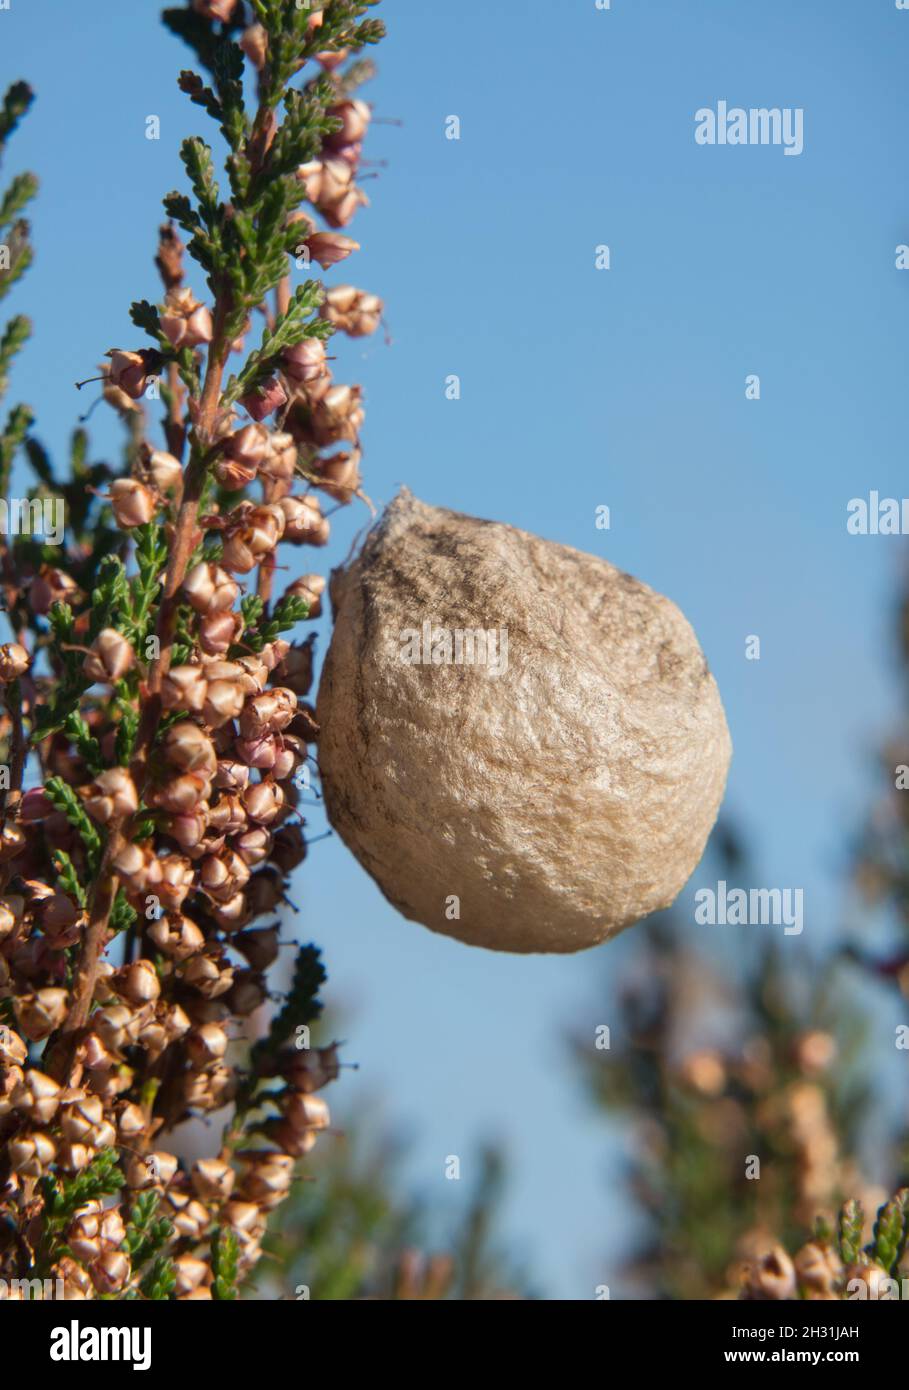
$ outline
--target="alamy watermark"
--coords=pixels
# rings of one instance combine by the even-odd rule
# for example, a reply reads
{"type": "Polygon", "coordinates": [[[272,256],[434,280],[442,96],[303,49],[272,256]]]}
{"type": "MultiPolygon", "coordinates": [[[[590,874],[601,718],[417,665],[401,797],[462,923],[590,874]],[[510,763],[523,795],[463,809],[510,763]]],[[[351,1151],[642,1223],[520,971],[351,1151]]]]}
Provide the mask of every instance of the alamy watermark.
{"type": "Polygon", "coordinates": [[[66,519],[65,510],[65,499],[60,497],[0,499],[0,533],[7,536],[24,535],[41,536],[48,545],[58,546],[63,543],[66,519]]]}
{"type": "Polygon", "coordinates": [[[0,1301],[40,1301],[61,1300],[65,1299],[65,1281],[61,1278],[30,1279],[15,1278],[10,1280],[0,1279],[0,1301]]]}
{"type": "Polygon", "coordinates": [[[730,108],[725,100],[719,100],[715,111],[711,108],[701,108],[695,112],[695,141],[700,145],[782,145],[786,156],[799,156],[804,148],[804,112],[802,108],[730,108]]]}
{"type": "Polygon", "coordinates": [[[719,880],[715,888],[702,888],[695,892],[695,922],[701,925],[735,925],[784,926],[784,935],[799,935],[803,929],[804,889],[728,888],[725,880],[719,880]]]}
{"type": "Polygon", "coordinates": [[[494,678],[508,670],[508,633],[506,628],[459,628],[451,629],[428,620],[419,628],[405,628],[400,631],[399,640],[401,644],[400,659],[404,664],[484,666],[494,678]]]}
{"type": "Polygon", "coordinates": [[[847,514],[846,529],[850,535],[909,535],[909,498],[881,497],[877,490],[871,490],[867,498],[851,498],[846,505],[847,514]]]}

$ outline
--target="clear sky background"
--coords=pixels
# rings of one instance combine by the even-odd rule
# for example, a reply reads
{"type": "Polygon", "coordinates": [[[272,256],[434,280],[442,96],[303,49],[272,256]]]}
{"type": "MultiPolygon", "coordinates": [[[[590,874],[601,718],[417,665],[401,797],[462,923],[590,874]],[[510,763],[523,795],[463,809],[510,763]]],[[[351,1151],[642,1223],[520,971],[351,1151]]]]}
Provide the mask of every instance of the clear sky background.
{"type": "MultiPolygon", "coordinates": [[[[896,244],[909,240],[907,152],[909,17],[890,0],[614,0],[608,12],[588,0],[390,0],[379,9],[390,29],[368,97],[382,118],[367,143],[372,203],[352,229],[365,249],[338,274],[384,296],[393,340],[342,345],[336,374],[366,387],[365,490],[381,504],[404,482],[427,501],[510,523],[607,558],[673,598],[695,626],[723,694],[735,747],[726,807],[745,833],[763,885],[805,888],[807,941],[838,924],[844,842],[869,794],[873,750],[896,705],[886,646],[902,547],[896,538],[847,536],[846,502],[871,490],[902,497],[906,472],[909,276],[894,269],[896,244]],[[731,105],[804,108],[804,150],[696,146],[694,111],[723,99],[731,105]],[[761,661],[745,661],[747,635],[761,636],[761,661]],[[761,401],[745,400],[745,377],[760,375],[761,401]],[[449,373],[462,377],[461,400],[444,398],[449,373]],[[446,116],[461,118],[461,140],[444,139],[446,116]],[[611,507],[612,529],[595,529],[596,506],[611,507]],[[594,268],[599,244],[610,246],[611,270],[594,268]]],[[[440,1213],[457,1213],[478,1141],[491,1134],[505,1140],[513,1167],[505,1231],[548,1295],[583,1299],[613,1277],[625,1226],[609,1132],[587,1108],[563,1044],[565,1031],[601,1022],[597,984],[613,976],[633,937],[578,958],[511,958],[464,947],[399,919],[338,840],[317,844],[298,884],[300,935],[324,945],[333,1002],[349,1010],[347,1054],[362,1064],[334,1093],[340,1110],[376,1093],[413,1144],[407,1175],[440,1213]],[[462,1156],[462,1189],[442,1177],[447,1154],[462,1156]]],[[[36,337],[15,371],[12,394],[37,408],[40,434],[58,456],[85,398],[72,389],[109,347],[142,345],[127,315],[129,300],[160,295],[152,261],[162,194],[183,183],[178,142],[211,124],[174,85],[188,54],[159,25],[153,0],[15,0],[0,15],[0,79],[28,78],[40,99],[12,145],[5,172],[33,166],[43,182],[33,219],[39,261],[10,302],[35,317],[36,337]],[[147,115],[160,116],[161,140],[145,139],[147,115]]],[[[341,561],[365,515],[350,509],[312,568],[341,561]]],[[[98,454],[113,447],[118,431],[99,409],[91,424],[98,454]]]]}

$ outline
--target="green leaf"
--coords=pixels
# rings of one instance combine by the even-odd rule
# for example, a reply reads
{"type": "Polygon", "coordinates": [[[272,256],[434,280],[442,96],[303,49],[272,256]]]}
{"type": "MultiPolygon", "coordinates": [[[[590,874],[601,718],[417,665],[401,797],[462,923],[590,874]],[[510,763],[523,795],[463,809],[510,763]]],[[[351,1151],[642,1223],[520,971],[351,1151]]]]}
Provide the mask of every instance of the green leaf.
{"type": "Polygon", "coordinates": [[[321,952],[314,944],[301,946],[297,956],[292,983],[282,1008],[272,1021],[267,1037],[256,1043],[252,1050],[253,1057],[258,1061],[274,1055],[285,1041],[294,1035],[299,1026],[312,1024],[321,1014],[324,1007],[318,997],[319,990],[328,978],[321,961],[321,952]]]}
{"type": "Polygon", "coordinates": [[[20,315],[13,318],[7,325],[0,340],[0,395],[6,390],[9,368],[13,359],[26,343],[31,334],[32,328],[30,320],[24,316],[20,315]]]}
{"type": "Polygon", "coordinates": [[[213,1298],[221,1301],[237,1299],[237,1286],[239,1270],[239,1242],[235,1232],[228,1227],[219,1227],[213,1233],[211,1241],[211,1264],[214,1276],[212,1291],[213,1298]]]}
{"type": "Polygon", "coordinates": [[[136,911],[128,902],[122,889],[119,889],[111,912],[110,923],[112,931],[116,934],[123,932],[135,924],[138,915],[136,911]]]}
{"type": "Polygon", "coordinates": [[[149,1272],[142,1281],[140,1287],[144,1296],[153,1301],[162,1301],[169,1300],[176,1287],[176,1276],[172,1262],[167,1256],[159,1255],[155,1260],[149,1272]]]}
{"type": "Polygon", "coordinates": [[[100,745],[87,724],[78,711],[74,710],[68,714],[63,725],[63,729],[67,736],[75,745],[80,755],[86,763],[93,776],[103,770],[104,764],[100,745]]]}
{"type": "Polygon", "coordinates": [[[101,840],[97,830],[85,811],[74,790],[61,777],[50,777],[45,784],[45,793],[57,810],[61,811],[82,839],[92,870],[96,871],[100,861],[101,849],[101,840]]]}
{"type": "Polygon", "coordinates": [[[324,337],[332,328],[325,320],[313,320],[312,316],[324,299],[324,291],[318,281],[310,280],[296,289],[285,314],[281,316],[272,328],[265,327],[260,347],[251,353],[239,376],[231,378],[224,393],[224,402],[231,404],[264,382],[274,370],[281,353],[303,341],[307,337],[324,337]]]}
{"type": "Polygon", "coordinates": [[[79,876],[68,854],[64,850],[56,849],[53,853],[52,858],[57,876],[60,889],[75,900],[83,910],[87,903],[85,890],[81,883],[79,876]]]}
{"type": "Polygon", "coordinates": [[[114,1195],[124,1184],[125,1178],[118,1165],[119,1155],[117,1149],[112,1148],[101,1151],[86,1168],[72,1178],[59,1181],[52,1187],[51,1215],[55,1223],[65,1223],[78,1208],[88,1202],[114,1195]]]}
{"type": "Polygon", "coordinates": [[[34,100],[34,93],[25,81],[17,81],[9,87],[5,94],[0,112],[0,148],[4,145],[24,114],[28,111],[34,100]]]}
{"type": "Polygon", "coordinates": [[[862,1249],[862,1232],[864,1224],[864,1213],[861,1203],[856,1199],[851,1199],[844,1204],[839,1213],[837,1229],[839,1253],[845,1265],[858,1262],[862,1249]]]}
{"type": "Polygon", "coordinates": [[[909,1228],[909,1188],[904,1188],[879,1209],[874,1227],[872,1250],[874,1257],[889,1274],[894,1274],[905,1250],[909,1228]]]}
{"type": "Polygon", "coordinates": [[[37,178],[29,171],[15,176],[0,201],[0,228],[8,227],[36,195],[39,187],[37,178]]]}

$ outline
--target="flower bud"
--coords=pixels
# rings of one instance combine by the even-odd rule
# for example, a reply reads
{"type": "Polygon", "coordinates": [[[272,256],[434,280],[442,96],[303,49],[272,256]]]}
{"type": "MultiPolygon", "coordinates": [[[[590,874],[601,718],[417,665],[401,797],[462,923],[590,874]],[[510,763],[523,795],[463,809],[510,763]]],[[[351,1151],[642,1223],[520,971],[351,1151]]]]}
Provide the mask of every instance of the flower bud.
{"type": "Polygon", "coordinates": [[[349,285],[334,286],[328,290],[320,312],[335,328],[353,337],[367,336],[375,332],[381,321],[384,305],[381,299],[376,296],[349,285]]]}
{"type": "Polygon", "coordinates": [[[230,1102],[236,1093],[236,1078],[232,1070],[222,1064],[216,1064],[212,1068],[206,1071],[187,1074],[184,1084],[184,1100],[189,1107],[203,1111],[215,1110],[230,1102]]]}
{"type": "Polygon", "coordinates": [[[204,1201],[222,1202],[230,1198],[235,1182],[235,1173],[229,1163],[217,1158],[204,1158],[196,1160],[191,1172],[191,1181],[198,1196],[204,1201]]]}
{"type": "Polygon", "coordinates": [[[135,352],[115,349],[106,354],[110,360],[107,379],[110,386],[116,387],[132,400],[139,400],[145,392],[149,375],[151,375],[160,361],[160,354],[153,350],[143,349],[135,352]]]}
{"type": "Polygon", "coordinates": [[[829,1294],[835,1291],[843,1273],[842,1262],[836,1252],[831,1246],[817,1242],[808,1242],[797,1254],[794,1261],[798,1284],[812,1293],[829,1294]]]}
{"type": "Polygon", "coordinates": [[[220,962],[210,955],[200,953],[190,960],[183,974],[183,980],[206,999],[215,999],[229,990],[233,982],[233,968],[220,962]]]}
{"type": "Polygon", "coordinates": [[[131,478],[122,478],[111,483],[109,498],[118,525],[127,529],[146,524],[152,519],[156,510],[156,500],[152,492],[140,482],[131,478]]]}
{"type": "Polygon", "coordinates": [[[240,403],[258,423],[287,402],[287,395],[277,378],[273,376],[261,383],[251,391],[241,398],[240,403]]]}
{"type": "Polygon", "coordinates": [[[284,515],[285,521],[284,538],[293,543],[305,543],[320,545],[327,543],[329,532],[329,522],[322,516],[318,498],[308,495],[304,497],[289,496],[279,499],[278,504],[284,515]]]}
{"type": "Polygon", "coordinates": [[[285,686],[300,696],[307,694],[313,682],[313,638],[309,638],[307,642],[299,646],[294,646],[289,649],[277,672],[277,676],[285,686]]]}
{"type": "Polygon", "coordinates": [[[19,1029],[29,1041],[40,1042],[61,1026],[65,1019],[69,1002],[68,992],[61,988],[47,987],[32,993],[23,994],[14,999],[14,1007],[19,1029]]]}
{"type": "Polygon", "coordinates": [[[267,456],[260,466],[259,472],[273,481],[288,483],[294,479],[298,455],[297,447],[290,433],[275,431],[269,436],[269,448],[267,456]]]}
{"type": "Polygon", "coordinates": [[[224,569],[215,565],[201,562],[188,573],[182,587],[182,591],[193,608],[201,614],[225,611],[233,607],[240,593],[239,586],[224,569]]]}
{"type": "Polygon", "coordinates": [[[267,860],[273,847],[273,838],[270,832],[261,824],[246,831],[235,839],[234,844],[237,852],[246,864],[253,869],[267,860]]]}
{"type": "Polygon", "coordinates": [[[112,1295],[123,1289],[130,1277],[131,1269],[129,1257],[125,1252],[118,1250],[106,1250],[92,1267],[91,1272],[96,1289],[102,1294],[112,1295]]]}
{"type": "Polygon", "coordinates": [[[173,1203],[171,1217],[177,1236],[184,1239],[195,1241],[200,1238],[210,1222],[210,1216],[206,1207],[193,1197],[184,1199],[184,1194],[180,1194],[180,1200],[173,1203]]]}
{"type": "Polygon", "coordinates": [[[150,939],[163,954],[177,961],[185,960],[202,949],[205,943],[204,935],[198,926],[188,918],[179,914],[171,917],[161,917],[146,930],[150,939]]]}
{"type": "Polygon", "coordinates": [[[217,759],[211,738],[195,724],[185,721],[172,726],[167,732],[165,739],[165,757],[170,764],[186,772],[195,772],[213,777],[217,767],[217,759]]]}
{"type": "MultiPolygon", "coordinates": [[[[296,1130],[285,1120],[269,1119],[262,1127],[264,1133],[277,1144],[286,1156],[294,1158],[305,1157],[315,1146],[318,1138],[316,1130],[296,1130]]],[[[277,1205],[276,1201],[267,1205],[277,1205]]]]}
{"type": "Polygon", "coordinates": [[[360,489],[361,479],[359,464],[361,455],[357,449],[351,452],[341,451],[332,456],[317,463],[319,480],[316,486],[343,505],[349,504],[360,489]]]}
{"type": "Polygon", "coordinates": [[[126,1102],[118,1112],[117,1128],[122,1141],[127,1145],[144,1133],[146,1122],[144,1114],[140,1106],[131,1102],[126,1102]]]}
{"type": "Polygon", "coordinates": [[[28,592],[28,600],[31,611],[38,616],[45,616],[56,601],[74,603],[80,595],[78,587],[73,579],[63,571],[48,565],[42,565],[37,576],[31,582],[28,592]]]}
{"type": "Polygon", "coordinates": [[[38,823],[58,814],[53,804],[42,787],[34,787],[25,792],[19,804],[18,817],[21,822],[27,824],[38,823]]]}
{"type": "Polygon", "coordinates": [[[167,1188],[176,1174],[178,1167],[178,1160],[174,1155],[164,1151],[155,1151],[146,1155],[134,1155],[127,1165],[126,1170],[127,1185],[135,1190],[156,1186],[167,1188]]]}
{"type": "Polygon", "coordinates": [[[360,250],[360,243],[337,232],[316,232],[303,243],[307,248],[311,259],[317,262],[324,270],[343,261],[354,252],[360,250]]]}
{"type": "Polygon", "coordinates": [[[84,804],[87,812],[97,822],[105,825],[114,819],[121,819],[136,812],[138,808],[138,793],[129,772],[125,768],[117,767],[102,772],[88,788],[84,804]]]}
{"type": "Polygon", "coordinates": [[[7,643],[0,646],[0,682],[6,683],[16,680],[28,670],[30,663],[30,655],[25,647],[17,643],[7,643]]]}
{"type": "Polygon", "coordinates": [[[233,938],[231,945],[248,961],[252,969],[258,972],[264,972],[274,963],[278,956],[279,947],[277,927],[267,927],[244,932],[233,938]]]}
{"type": "Polygon", "coordinates": [[[192,0],[192,8],[204,18],[226,22],[230,20],[236,8],[236,0],[192,0]]]}
{"type": "Polygon", "coordinates": [[[198,665],[187,664],[171,667],[163,680],[161,689],[162,705],[165,710],[179,710],[197,713],[203,708],[207,691],[207,685],[203,668],[198,665]]]}
{"type": "Polygon", "coordinates": [[[23,1065],[27,1057],[27,1046],[23,1039],[11,1028],[5,1027],[0,1029],[0,1065],[7,1067],[23,1065]]]}
{"type": "Polygon", "coordinates": [[[84,1095],[80,1098],[62,1106],[60,1125],[65,1138],[71,1143],[80,1142],[92,1143],[95,1130],[104,1120],[103,1105],[99,1097],[84,1095]]]}
{"type": "Polygon", "coordinates": [[[265,781],[250,786],[244,791],[242,799],[245,810],[250,819],[260,825],[268,825],[278,816],[284,805],[284,793],[278,784],[265,781]]]}
{"type": "Polygon", "coordinates": [[[306,844],[302,829],[297,825],[284,826],[276,833],[273,851],[274,862],[285,874],[289,874],[298,864],[302,863],[306,856],[306,844]]]}
{"type": "Polygon", "coordinates": [[[201,1287],[211,1274],[210,1266],[204,1261],[187,1253],[174,1259],[172,1265],[176,1279],[175,1294],[178,1299],[185,1299],[192,1295],[199,1296],[206,1294],[210,1297],[210,1291],[201,1287]]]}
{"type": "Polygon", "coordinates": [[[754,1300],[764,1301],[793,1299],[796,1292],[795,1270],[792,1262],[784,1248],[777,1243],[752,1266],[749,1272],[745,1290],[745,1297],[754,1300]]]}
{"type": "MultiPolygon", "coordinates": [[[[245,894],[241,891],[236,894],[225,902],[213,903],[211,911],[218,926],[224,931],[229,933],[238,930],[249,922],[252,917],[245,894]]],[[[241,854],[245,862],[249,862],[245,856],[241,854]]]]}
{"type": "Polygon", "coordinates": [[[11,1170],[24,1178],[39,1178],[48,1170],[56,1155],[56,1147],[50,1136],[41,1131],[23,1132],[9,1141],[6,1152],[11,1170]]]}
{"type": "Polygon", "coordinates": [[[124,967],[112,977],[112,984],[117,993],[130,1004],[140,1006],[157,1000],[160,995],[160,982],[153,963],[149,960],[139,959],[124,967]]]}
{"type": "Polygon", "coordinates": [[[64,949],[74,944],[79,939],[85,918],[84,913],[68,895],[60,893],[52,893],[35,908],[35,917],[45,936],[52,940],[55,949],[64,949]]]}
{"type": "Polygon", "coordinates": [[[200,834],[204,834],[206,826],[205,815],[205,805],[211,790],[211,782],[209,777],[201,773],[184,773],[171,779],[154,790],[149,799],[158,807],[179,817],[185,814],[194,814],[202,816],[202,825],[200,834]]]}
{"type": "Polygon", "coordinates": [[[241,736],[245,739],[257,739],[267,734],[279,732],[290,724],[297,711],[297,698],[293,691],[278,686],[252,698],[246,702],[239,720],[241,736]]]}
{"type": "Polygon", "coordinates": [[[243,620],[241,614],[234,612],[221,612],[205,616],[199,622],[199,639],[202,650],[206,655],[215,656],[226,654],[239,637],[243,627],[243,620]]]}
{"type": "Polygon", "coordinates": [[[127,639],[113,628],[106,628],[99,633],[83,662],[83,673],[94,682],[112,683],[121,679],[131,668],[134,662],[134,653],[127,639]]]}
{"type": "Polygon", "coordinates": [[[262,24],[254,23],[244,31],[239,41],[240,46],[254,67],[260,71],[264,66],[267,58],[268,44],[267,32],[262,24]]]}
{"type": "Polygon", "coordinates": [[[298,1132],[327,1129],[330,1124],[330,1113],[327,1103],[320,1097],[291,1089],[283,1093],[280,1101],[282,1110],[293,1129],[298,1132]]]}
{"type": "Polygon", "coordinates": [[[179,911],[187,894],[193,886],[194,874],[193,867],[189,860],[179,855],[168,855],[155,861],[156,868],[149,877],[149,885],[159,898],[166,911],[179,911]]]}
{"type": "Polygon", "coordinates": [[[241,970],[236,973],[234,983],[227,997],[227,1002],[233,1014],[243,1018],[248,1017],[262,1006],[268,997],[266,983],[259,973],[250,970],[241,970]]]}
{"type": "Polygon", "coordinates": [[[239,716],[244,707],[246,695],[241,682],[236,678],[227,677],[209,680],[204,708],[204,716],[207,723],[213,728],[218,728],[239,716]]]}
{"type": "MultiPolygon", "coordinates": [[[[0,900],[0,942],[11,936],[18,926],[23,917],[25,909],[25,902],[21,895],[9,895],[0,900]]],[[[0,1050],[0,1063],[3,1059],[2,1049],[0,1050]]],[[[2,1030],[0,1030],[0,1039],[2,1039],[2,1030]]]]}
{"type": "Polygon", "coordinates": [[[295,1049],[287,1054],[283,1060],[282,1072],[293,1088],[308,1094],[319,1090],[324,1086],[338,1077],[340,1069],[338,1058],[338,1044],[334,1044],[320,1049],[295,1049]]]}
{"type": "Polygon", "coordinates": [[[299,385],[306,385],[325,376],[327,372],[327,355],[324,341],[317,337],[306,337],[301,342],[285,350],[282,356],[282,368],[289,381],[299,385]]]}
{"type": "Polygon", "coordinates": [[[183,472],[181,463],[175,456],[165,451],[156,450],[151,453],[148,463],[148,470],[155,485],[163,494],[176,489],[182,481],[183,472]]]}
{"type": "Polygon", "coordinates": [[[140,892],[145,887],[149,871],[153,858],[151,852],[135,844],[126,843],[117,853],[113,861],[113,866],[121,880],[125,882],[133,892],[140,892]]]}
{"type": "Polygon", "coordinates": [[[275,1205],[282,1200],[289,1192],[293,1176],[293,1159],[285,1153],[266,1152],[260,1157],[251,1158],[249,1170],[243,1177],[242,1186],[243,1195],[267,1207],[275,1205]]]}
{"type": "Polygon", "coordinates": [[[185,1039],[185,1047],[191,1063],[198,1068],[203,1068],[223,1059],[227,1049],[228,1037],[224,1027],[216,1023],[208,1023],[188,1033],[185,1039]]]}
{"type": "Polygon", "coordinates": [[[161,330],[175,349],[192,348],[211,341],[213,332],[212,316],[208,308],[197,300],[190,289],[176,286],[165,295],[164,311],[160,316],[161,330]]]}
{"type": "Polygon", "coordinates": [[[270,435],[268,429],[260,424],[249,424],[237,431],[228,438],[224,446],[225,456],[256,471],[270,453],[270,435]]]}
{"type": "Polygon", "coordinates": [[[339,103],[329,108],[328,115],[340,122],[340,128],[332,132],[327,138],[325,144],[332,149],[339,149],[349,145],[361,143],[365,138],[372,116],[371,106],[361,100],[350,99],[339,103]]]}
{"type": "Polygon", "coordinates": [[[323,576],[316,574],[307,574],[296,580],[285,590],[285,597],[296,596],[304,599],[309,605],[308,620],[317,619],[322,613],[322,606],[321,599],[326,586],[326,581],[323,576]]]}
{"type": "Polygon", "coordinates": [[[190,1020],[184,1009],[179,1005],[172,1005],[163,1011],[162,1020],[166,1038],[169,1043],[183,1038],[191,1026],[190,1020]]]}
{"type": "Polygon", "coordinates": [[[11,1103],[13,1108],[27,1117],[35,1124],[48,1124],[57,1111],[62,1088],[54,1079],[35,1069],[29,1069],[11,1094],[11,1103]]]}
{"type": "Polygon", "coordinates": [[[250,877],[249,868],[234,850],[224,850],[220,855],[207,857],[202,863],[200,871],[200,885],[204,892],[216,901],[226,902],[245,886],[250,877]]]}

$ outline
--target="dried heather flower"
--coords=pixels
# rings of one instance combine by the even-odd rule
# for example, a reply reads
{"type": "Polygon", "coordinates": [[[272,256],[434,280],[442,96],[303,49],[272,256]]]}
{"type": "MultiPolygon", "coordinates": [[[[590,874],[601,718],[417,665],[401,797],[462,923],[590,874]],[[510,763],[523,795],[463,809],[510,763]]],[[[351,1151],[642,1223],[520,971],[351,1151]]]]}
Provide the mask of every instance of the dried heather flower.
{"type": "Polygon", "coordinates": [[[17,643],[8,643],[0,646],[0,682],[6,683],[17,679],[28,670],[30,663],[30,657],[27,649],[17,643]]]}
{"type": "Polygon", "coordinates": [[[182,287],[170,290],[165,297],[164,311],[160,316],[161,330],[175,349],[192,348],[211,341],[213,330],[212,318],[209,309],[198,301],[188,288],[182,287]]]}
{"type": "Polygon", "coordinates": [[[83,662],[83,671],[88,678],[95,682],[112,683],[121,680],[131,668],[134,662],[134,653],[127,639],[114,629],[106,628],[98,634],[83,662]]]}

